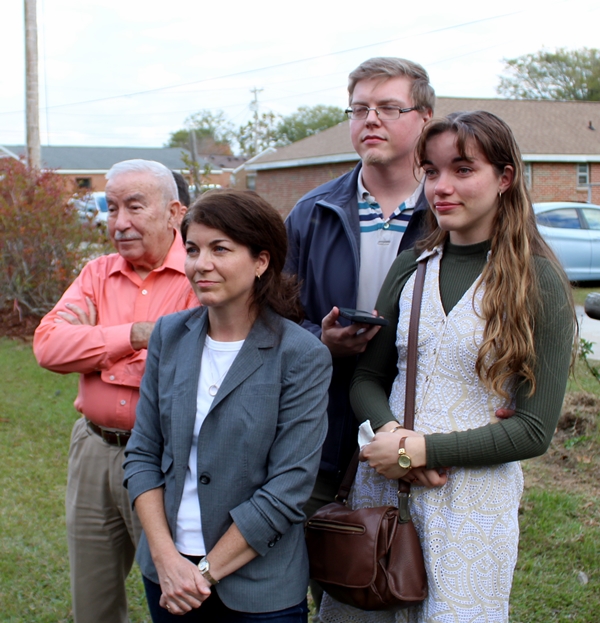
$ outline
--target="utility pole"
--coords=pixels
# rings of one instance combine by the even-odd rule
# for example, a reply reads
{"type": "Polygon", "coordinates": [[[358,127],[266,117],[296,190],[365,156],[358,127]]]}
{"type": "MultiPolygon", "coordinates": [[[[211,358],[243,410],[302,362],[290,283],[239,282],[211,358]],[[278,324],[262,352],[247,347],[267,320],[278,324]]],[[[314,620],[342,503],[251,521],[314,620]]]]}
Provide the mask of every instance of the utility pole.
{"type": "Polygon", "coordinates": [[[258,94],[264,90],[256,87],[250,90],[254,97],[253,103],[251,101],[250,107],[254,112],[254,130],[253,134],[254,150],[254,155],[258,154],[259,150],[258,148],[259,134],[258,130],[259,120],[258,94]]]}
{"type": "Polygon", "coordinates": [[[200,194],[200,181],[198,173],[197,147],[196,140],[196,130],[192,124],[190,124],[189,129],[189,133],[191,157],[191,172],[194,185],[194,194],[193,199],[197,198],[200,194]]]}
{"type": "Polygon", "coordinates": [[[27,129],[26,133],[27,145],[27,161],[29,169],[41,169],[41,153],[39,123],[38,63],[37,29],[36,8],[36,0],[24,0],[25,34],[26,84],[26,123],[27,129]]]}

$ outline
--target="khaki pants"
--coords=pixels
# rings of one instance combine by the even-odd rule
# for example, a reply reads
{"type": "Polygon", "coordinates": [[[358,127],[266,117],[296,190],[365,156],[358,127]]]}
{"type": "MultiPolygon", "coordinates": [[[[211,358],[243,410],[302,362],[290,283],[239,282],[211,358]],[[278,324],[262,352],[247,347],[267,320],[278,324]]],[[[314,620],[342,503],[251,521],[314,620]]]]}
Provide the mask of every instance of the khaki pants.
{"type": "Polygon", "coordinates": [[[87,429],[85,419],[81,418],[74,425],[69,453],[68,478],[66,501],[66,518],[74,623],[128,623],[125,581],[132,566],[136,547],[141,531],[139,520],[132,510],[127,491],[123,486],[123,472],[124,448],[109,445],[98,436],[87,429]]]}

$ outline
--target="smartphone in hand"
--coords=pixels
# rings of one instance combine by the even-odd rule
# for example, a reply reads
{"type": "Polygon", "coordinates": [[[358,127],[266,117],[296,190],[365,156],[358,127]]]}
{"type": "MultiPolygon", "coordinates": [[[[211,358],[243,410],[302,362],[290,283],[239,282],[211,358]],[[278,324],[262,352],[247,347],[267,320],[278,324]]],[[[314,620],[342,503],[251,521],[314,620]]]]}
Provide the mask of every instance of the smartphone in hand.
{"type": "Polygon", "coordinates": [[[375,315],[369,312],[365,311],[342,307],[339,307],[340,316],[349,320],[354,323],[361,323],[373,325],[387,326],[390,323],[385,318],[375,315]]]}

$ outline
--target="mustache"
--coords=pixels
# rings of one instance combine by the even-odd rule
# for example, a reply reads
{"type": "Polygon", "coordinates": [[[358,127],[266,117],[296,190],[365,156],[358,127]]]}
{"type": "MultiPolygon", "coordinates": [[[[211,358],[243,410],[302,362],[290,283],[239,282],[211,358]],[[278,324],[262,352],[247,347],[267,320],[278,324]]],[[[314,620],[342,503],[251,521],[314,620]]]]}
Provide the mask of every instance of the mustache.
{"type": "Polygon", "coordinates": [[[126,241],[141,240],[141,236],[137,235],[126,234],[117,230],[116,232],[115,230],[114,237],[115,241],[126,241]]]}

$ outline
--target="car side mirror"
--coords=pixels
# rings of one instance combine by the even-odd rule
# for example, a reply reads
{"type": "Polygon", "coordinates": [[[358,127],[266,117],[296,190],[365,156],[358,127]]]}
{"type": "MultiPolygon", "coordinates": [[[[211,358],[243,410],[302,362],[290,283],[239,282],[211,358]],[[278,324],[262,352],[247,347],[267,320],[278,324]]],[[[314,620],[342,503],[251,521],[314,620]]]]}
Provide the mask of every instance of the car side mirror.
{"type": "Polygon", "coordinates": [[[589,294],[588,294],[585,300],[584,308],[585,312],[590,318],[600,320],[600,292],[594,292],[589,294]]]}

